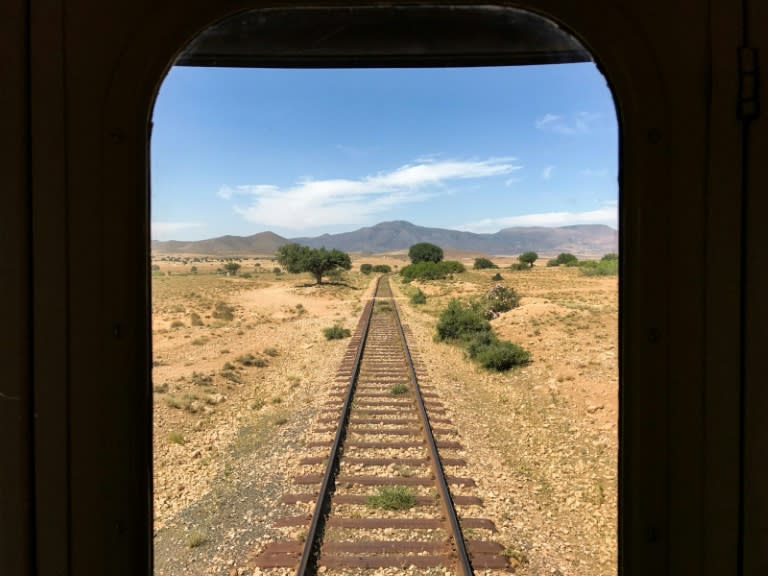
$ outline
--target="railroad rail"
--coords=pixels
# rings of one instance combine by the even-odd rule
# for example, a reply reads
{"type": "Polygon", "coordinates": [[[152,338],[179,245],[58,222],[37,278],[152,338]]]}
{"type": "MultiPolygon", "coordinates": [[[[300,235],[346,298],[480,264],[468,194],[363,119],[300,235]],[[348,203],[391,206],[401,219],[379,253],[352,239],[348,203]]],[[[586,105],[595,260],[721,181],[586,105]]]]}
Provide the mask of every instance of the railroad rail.
{"type": "Polygon", "coordinates": [[[284,495],[283,502],[312,508],[312,516],[300,515],[276,520],[275,527],[307,527],[302,539],[269,543],[250,563],[261,568],[294,567],[298,576],[316,574],[319,568],[358,572],[364,569],[395,567],[450,570],[462,576],[474,574],[473,568],[508,568],[502,545],[486,539],[466,539],[463,531],[495,531],[495,526],[488,519],[458,516],[456,506],[476,507],[483,504],[477,496],[451,493],[450,486],[461,488],[475,485],[472,479],[446,474],[444,468],[459,469],[467,463],[459,457],[440,455],[463,449],[432,386],[420,383],[416,366],[387,277],[377,279],[375,296],[367,302],[336,377],[330,400],[325,406],[308,447],[329,452],[304,458],[300,463],[313,471],[294,478],[294,484],[308,490],[284,495]],[[324,465],[323,474],[314,470],[324,465]]]}

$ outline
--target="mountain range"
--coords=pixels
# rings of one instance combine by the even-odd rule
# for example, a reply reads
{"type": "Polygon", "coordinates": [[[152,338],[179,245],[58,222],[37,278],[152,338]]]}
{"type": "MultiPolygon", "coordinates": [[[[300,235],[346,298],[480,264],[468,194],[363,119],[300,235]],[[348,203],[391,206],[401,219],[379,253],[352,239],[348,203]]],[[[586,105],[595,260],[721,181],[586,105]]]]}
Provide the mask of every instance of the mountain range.
{"type": "Polygon", "coordinates": [[[390,221],[348,232],[336,234],[325,234],[314,237],[285,238],[271,232],[262,232],[249,236],[226,236],[196,241],[152,241],[152,251],[170,254],[195,254],[217,256],[271,255],[283,244],[294,242],[316,248],[322,247],[339,249],[348,252],[361,252],[380,253],[404,250],[417,242],[431,242],[444,248],[493,255],[514,255],[527,251],[536,251],[545,254],[568,252],[581,256],[591,256],[618,251],[618,232],[606,225],[578,225],[558,227],[516,227],[506,228],[494,233],[478,233],[418,226],[406,221],[390,221]]]}

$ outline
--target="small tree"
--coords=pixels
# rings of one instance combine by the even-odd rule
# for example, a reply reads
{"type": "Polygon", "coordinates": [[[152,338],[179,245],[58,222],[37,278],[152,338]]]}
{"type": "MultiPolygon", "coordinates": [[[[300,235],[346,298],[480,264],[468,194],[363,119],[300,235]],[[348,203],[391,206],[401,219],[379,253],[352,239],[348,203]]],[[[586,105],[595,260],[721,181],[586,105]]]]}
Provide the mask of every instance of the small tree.
{"type": "Polygon", "coordinates": [[[365,263],[360,265],[360,272],[367,275],[371,273],[372,271],[373,266],[369,263],[365,263]]]}
{"type": "Polygon", "coordinates": [[[538,253],[530,251],[519,255],[518,259],[521,263],[526,264],[530,267],[533,267],[534,263],[538,258],[538,253]]]}
{"type": "Polygon", "coordinates": [[[277,252],[277,261],[292,273],[308,272],[314,276],[317,284],[322,284],[322,276],[333,270],[340,269],[351,270],[351,261],[349,255],[337,249],[328,250],[324,248],[314,249],[294,243],[281,246],[277,252]]]}
{"type": "Polygon", "coordinates": [[[197,267],[193,265],[190,269],[190,272],[193,274],[197,274],[198,271],[197,267]]]}
{"type": "Polygon", "coordinates": [[[383,264],[373,265],[372,271],[378,273],[389,273],[393,270],[392,269],[389,265],[383,264]]]}
{"type": "Polygon", "coordinates": [[[442,261],[444,256],[442,248],[436,245],[425,242],[412,245],[409,249],[409,257],[412,263],[416,264],[420,262],[432,262],[436,263],[442,261]]]}
{"type": "Polygon", "coordinates": [[[229,262],[226,262],[223,267],[226,272],[233,275],[237,275],[238,270],[242,267],[239,263],[232,261],[229,262]]]}
{"type": "Polygon", "coordinates": [[[490,260],[486,258],[476,258],[474,264],[473,268],[477,270],[482,269],[494,269],[499,267],[490,260]]]}

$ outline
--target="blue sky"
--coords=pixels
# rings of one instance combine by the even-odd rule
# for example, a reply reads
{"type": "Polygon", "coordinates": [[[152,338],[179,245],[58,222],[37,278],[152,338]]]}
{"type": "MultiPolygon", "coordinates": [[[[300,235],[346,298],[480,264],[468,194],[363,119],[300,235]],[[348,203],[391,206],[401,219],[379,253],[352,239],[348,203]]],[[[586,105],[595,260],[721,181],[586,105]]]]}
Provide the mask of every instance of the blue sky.
{"type": "Polygon", "coordinates": [[[229,234],[246,235],[267,230],[289,237],[346,231],[388,220],[407,220],[419,225],[491,233],[508,226],[601,223],[617,227],[618,128],[612,99],[604,78],[592,63],[492,68],[305,70],[172,68],[160,89],[154,111],[151,150],[153,239],[193,240],[229,234]]]}

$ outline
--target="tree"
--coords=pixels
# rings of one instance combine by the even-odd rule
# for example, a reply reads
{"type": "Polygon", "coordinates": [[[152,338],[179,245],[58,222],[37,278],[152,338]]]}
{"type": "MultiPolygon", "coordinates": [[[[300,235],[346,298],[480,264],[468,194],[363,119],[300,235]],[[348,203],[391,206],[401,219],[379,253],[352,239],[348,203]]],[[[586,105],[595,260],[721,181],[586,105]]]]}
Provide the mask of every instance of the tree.
{"type": "Polygon", "coordinates": [[[239,263],[232,261],[228,262],[226,262],[223,267],[225,271],[229,274],[236,275],[241,266],[239,263]]]}
{"type": "Polygon", "coordinates": [[[547,266],[558,266],[562,265],[569,266],[576,266],[578,263],[578,258],[570,253],[561,253],[554,259],[550,260],[547,264],[547,266]]]}
{"type": "Polygon", "coordinates": [[[531,252],[526,252],[518,256],[518,260],[522,263],[527,264],[531,267],[533,267],[534,263],[538,258],[538,254],[535,252],[529,251],[531,252]]]}
{"type": "Polygon", "coordinates": [[[361,264],[360,269],[361,273],[365,274],[367,275],[371,273],[373,268],[372,264],[368,263],[363,263],[365,264],[361,264]]]}
{"type": "Polygon", "coordinates": [[[337,249],[328,250],[324,248],[314,249],[294,243],[281,246],[277,252],[277,261],[292,273],[308,272],[314,276],[317,284],[322,284],[322,276],[330,271],[340,269],[351,270],[351,261],[349,255],[337,249]]]}
{"type": "Polygon", "coordinates": [[[412,263],[415,264],[422,262],[432,262],[436,263],[442,261],[444,256],[442,248],[436,245],[425,242],[412,245],[409,250],[409,257],[412,263]]]}
{"type": "Polygon", "coordinates": [[[473,268],[477,270],[482,269],[492,269],[499,267],[490,260],[486,258],[476,258],[474,264],[473,268]]]}

